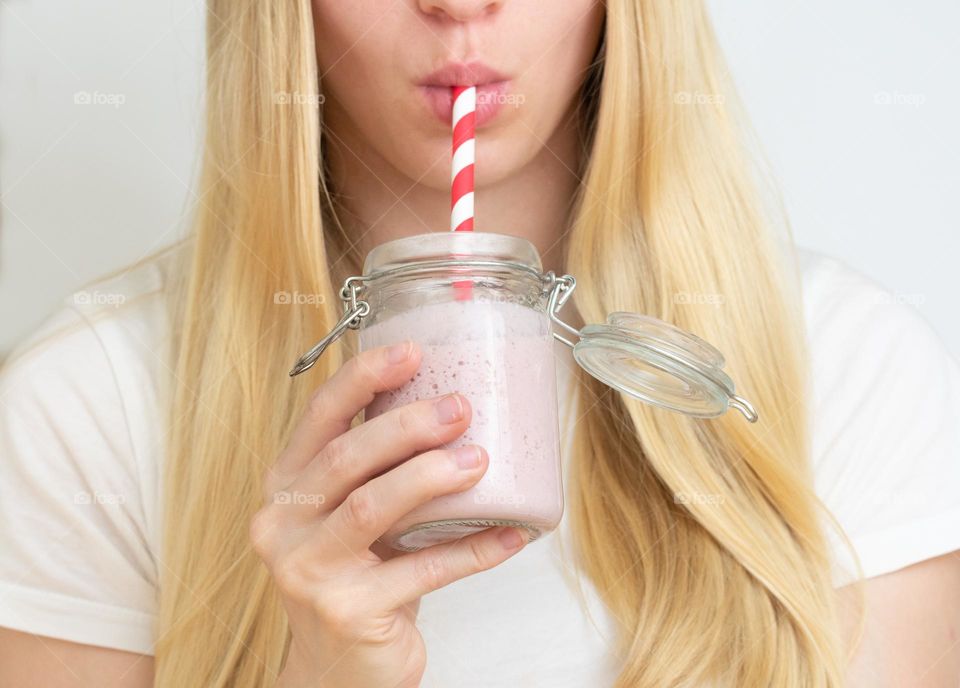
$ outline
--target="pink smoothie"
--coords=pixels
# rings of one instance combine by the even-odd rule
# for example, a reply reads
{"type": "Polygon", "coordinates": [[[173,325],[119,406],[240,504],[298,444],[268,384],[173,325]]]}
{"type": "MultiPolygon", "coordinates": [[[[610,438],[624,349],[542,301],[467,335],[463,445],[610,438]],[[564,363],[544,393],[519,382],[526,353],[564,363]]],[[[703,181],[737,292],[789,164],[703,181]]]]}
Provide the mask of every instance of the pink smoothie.
{"type": "Polygon", "coordinates": [[[439,497],[409,513],[381,540],[398,549],[415,549],[455,539],[496,524],[520,525],[528,529],[533,539],[555,527],[562,516],[563,504],[558,434],[555,365],[549,317],[524,305],[486,300],[478,293],[477,300],[444,302],[412,308],[359,331],[361,350],[409,339],[416,341],[422,349],[422,361],[416,377],[397,390],[380,394],[365,411],[366,420],[402,404],[455,391],[468,398],[474,411],[469,429],[446,447],[479,444],[489,453],[489,467],[479,482],[466,492],[439,497]]]}

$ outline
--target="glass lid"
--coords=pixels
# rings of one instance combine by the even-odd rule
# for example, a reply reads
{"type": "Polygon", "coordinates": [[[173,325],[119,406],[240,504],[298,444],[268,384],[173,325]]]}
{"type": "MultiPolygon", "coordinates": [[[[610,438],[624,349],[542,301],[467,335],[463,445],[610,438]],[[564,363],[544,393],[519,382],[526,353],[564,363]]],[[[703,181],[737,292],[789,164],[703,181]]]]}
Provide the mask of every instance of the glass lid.
{"type": "Polygon", "coordinates": [[[709,418],[721,415],[731,408],[739,410],[749,422],[756,422],[759,416],[750,402],[736,394],[734,382],[722,369],[725,362],[721,352],[704,340],[671,324],[649,316],[627,312],[615,312],[608,315],[606,323],[586,325],[578,331],[558,318],[558,312],[575,288],[575,281],[569,275],[556,279],[549,306],[552,321],[580,339],[576,344],[555,332],[554,337],[572,347],[574,359],[588,373],[608,386],[647,403],[695,417],[709,418]]]}
{"type": "Polygon", "coordinates": [[[580,340],[573,348],[574,358],[581,367],[598,380],[620,391],[648,403],[696,417],[712,417],[721,415],[730,407],[738,408],[751,423],[757,421],[757,414],[749,403],[734,394],[734,382],[721,370],[724,360],[721,353],[702,339],[657,319],[635,313],[617,312],[609,315],[606,324],[588,325],[580,330],[580,340]]]}

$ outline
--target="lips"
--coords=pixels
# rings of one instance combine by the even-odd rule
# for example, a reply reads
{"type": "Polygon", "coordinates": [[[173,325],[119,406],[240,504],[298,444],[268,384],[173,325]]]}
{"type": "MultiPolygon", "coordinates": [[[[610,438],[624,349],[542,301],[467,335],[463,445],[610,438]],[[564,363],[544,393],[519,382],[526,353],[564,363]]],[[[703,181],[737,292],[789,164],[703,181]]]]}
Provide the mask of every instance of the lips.
{"type": "Polygon", "coordinates": [[[419,84],[423,86],[444,87],[475,85],[479,86],[491,83],[509,81],[508,77],[481,62],[472,62],[468,63],[449,63],[428,75],[419,84]]]}
{"type": "Polygon", "coordinates": [[[477,86],[476,127],[480,127],[495,118],[502,108],[511,85],[510,78],[479,61],[469,63],[450,63],[423,78],[418,85],[427,106],[439,120],[449,125],[452,118],[452,95],[451,90],[453,86],[477,86]]]}

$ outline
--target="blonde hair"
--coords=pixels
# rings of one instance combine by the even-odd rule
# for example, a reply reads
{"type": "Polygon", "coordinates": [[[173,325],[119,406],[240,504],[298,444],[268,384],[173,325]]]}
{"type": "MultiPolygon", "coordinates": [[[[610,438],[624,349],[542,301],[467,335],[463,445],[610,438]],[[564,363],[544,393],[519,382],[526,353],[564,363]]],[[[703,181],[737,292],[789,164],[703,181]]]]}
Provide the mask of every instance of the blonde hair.
{"type": "MultiPolygon", "coordinates": [[[[588,153],[567,246],[568,270],[579,278],[575,303],[586,322],[601,321],[613,310],[649,313],[700,335],[726,353],[728,372],[760,411],[760,423],[750,425],[735,413],[704,421],[644,405],[580,375],[577,386],[586,403],[576,429],[570,509],[577,559],[617,620],[622,671],[617,686],[657,687],[708,684],[741,686],[841,686],[845,667],[821,509],[812,488],[807,434],[806,365],[795,269],[761,208],[717,45],[701,2],[609,1],[602,52],[582,95],[588,153]],[[718,299],[681,299],[678,294],[719,295],[718,299]]],[[[307,345],[319,339],[338,318],[330,255],[346,252],[349,240],[323,213],[329,207],[317,110],[308,106],[319,94],[311,0],[285,2],[209,0],[206,138],[193,247],[174,304],[176,375],[165,480],[165,515],[156,674],[158,688],[194,685],[251,688],[270,685],[281,669],[289,639],[286,617],[273,583],[248,543],[248,522],[261,504],[261,476],[281,448],[312,390],[343,363],[342,347],[330,348],[312,370],[291,382],[286,370],[307,345]],[[324,305],[274,305],[274,293],[291,290],[323,296],[324,305]],[[300,94],[297,106],[277,104],[279,93],[300,94]]]]}

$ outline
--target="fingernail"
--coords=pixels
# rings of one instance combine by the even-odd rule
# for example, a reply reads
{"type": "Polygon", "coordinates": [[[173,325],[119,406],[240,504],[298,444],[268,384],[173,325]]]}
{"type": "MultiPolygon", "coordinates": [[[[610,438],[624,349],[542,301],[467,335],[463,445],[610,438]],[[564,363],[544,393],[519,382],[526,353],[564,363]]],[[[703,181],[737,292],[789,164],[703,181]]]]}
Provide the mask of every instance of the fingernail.
{"type": "Polygon", "coordinates": [[[524,536],[520,533],[518,529],[510,527],[505,529],[500,532],[499,537],[501,543],[506,550],[514,550],[520,547],[524,542],[524,536]]]}
{"type": "Polygon", "coordinates": [[[403,362],[409,357],[412,347],[412,342],[408,340],[393,345],[388,349],[387,354],[388,362],[391,364],[398,364],[403,362]]]}
{"type": "Polygon", "coordinates": [[[474,445],[455,448],[454,453],[458,467],[461,469],[473,469],[480,465],[480,448],[474,445]]]}
{"type": "Polygon", "coordinates": [[[459,396],[455,394],[450,394],[439,400],[435,405],[438,421],[440,424],[448,424],[453,423],[459,420],[463,417],[463,408],[459,396]]]}

